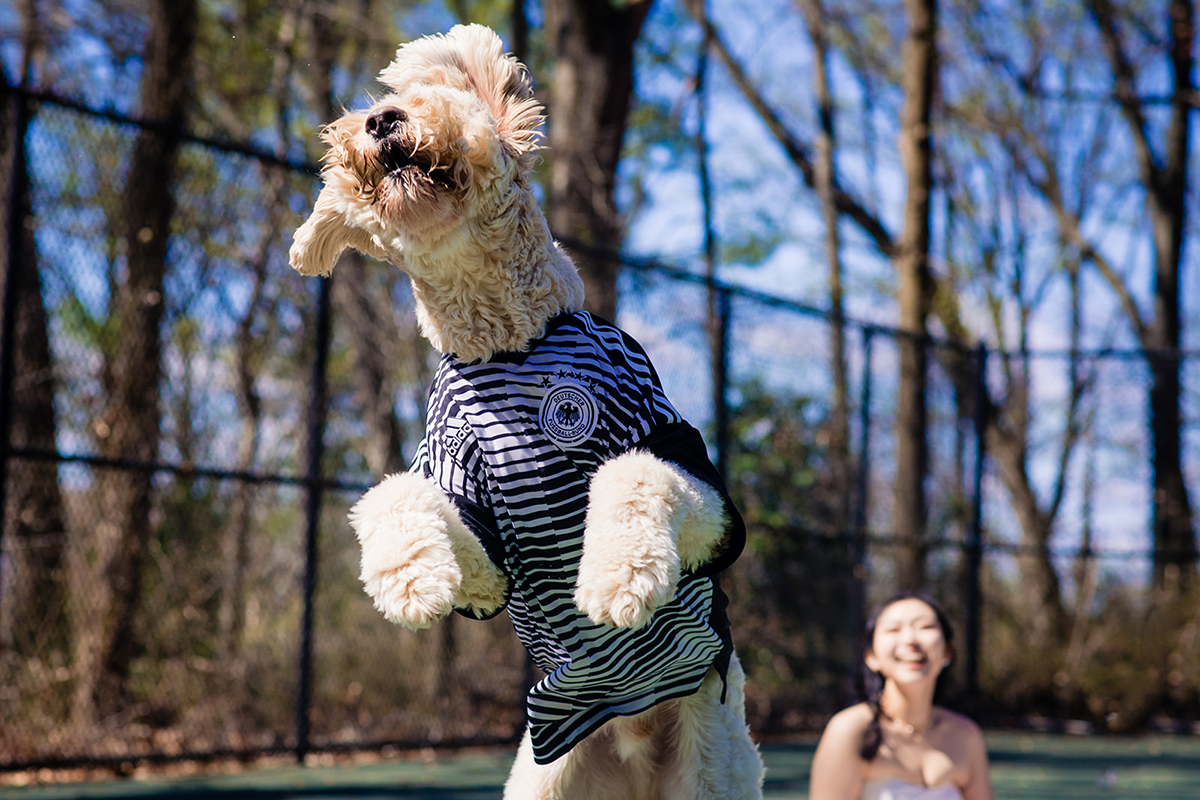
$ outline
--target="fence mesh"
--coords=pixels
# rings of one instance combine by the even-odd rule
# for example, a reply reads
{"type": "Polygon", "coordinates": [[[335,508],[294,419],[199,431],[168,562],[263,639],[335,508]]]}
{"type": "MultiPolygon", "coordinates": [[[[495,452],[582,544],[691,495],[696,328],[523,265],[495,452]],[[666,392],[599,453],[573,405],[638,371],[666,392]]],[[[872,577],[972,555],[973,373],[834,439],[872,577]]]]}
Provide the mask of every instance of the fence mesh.
{"type": "MultiPolygon", "coordinates": [[[[185,138],[162,294],[142,301],[162,304],[160,362],[158,424],[152,458],[111,445],[119,421],[111,402],[123,323],[116,304],[128,264],[121,199],[137,125],[43,101],[25,135],[35,261],[10,248],[23,293],[16,313],[0,597],[0,768],[152,758],[515,739],[523,722],[522,696],[536,675],[504,616],[485,623],[453,617],[426,631],[406,632],[386,623],[360,589],[356,545],[346,511],[374,478],[405,466],[422,434],[425,393],[437,357],[417,334],[412,298],[399,271],[350,257],[333,278],[327,367],[314,374],[320,344],[319,283],[289,269],[285,246],[318,189],[312,170],[185,138]],[[131,540],[138,545],[122,575],[106,566],[131,540]],[[315,412],[322,450],[309,439],[315,412]]],[[[845,426],[837,425],[829,321],[810,308],[736,290],[728,298],[728,447],[722,467],[749,525],[748,551],[726,578],[737,643],[751,679],[747,705],[756,731],[812,730],[851,697],[864,609],[896,588],[892,556],[914,533],[890,530],[898,341],[886,329],[846,327],[845,426]]],[[[1059,585],[1066,645],[1043,658],[1030,658],[1022,643],[1024,581],[1038,549],[1026,541],[1001,468],[981,476],[986,559],[977,587],[983,596],[979,674],[954,667],[980,713],[1082,717],[1115,731],[1196,712],[1200,639],[1194,616],[1148,620],[1146,367],[1140,359],[1101,354],[1074,362],[1063,354],[1017,358],[992,355],[988,363],[988,395],[998,406],[1027,408],[1035,484],[1052,493],[1067,422],[1073,368],[1083,385],[1081,455],[1070,461],[1051,561],[1059,585]]],[[[971,609],[968,559],[977,437],[953,369],[963,352],[930,346],[930,525],[925,539],[930,587],[966,629],[971,609]]],[[[621,277],[620,323],[645,346],[678,410],[711,437],[717,420],[709,323],[713,287],[667,270],[630,264],[621,277]]],[[[1187,361],[1184,372],[1190,399],[1196,365],[1187,361]]]]}

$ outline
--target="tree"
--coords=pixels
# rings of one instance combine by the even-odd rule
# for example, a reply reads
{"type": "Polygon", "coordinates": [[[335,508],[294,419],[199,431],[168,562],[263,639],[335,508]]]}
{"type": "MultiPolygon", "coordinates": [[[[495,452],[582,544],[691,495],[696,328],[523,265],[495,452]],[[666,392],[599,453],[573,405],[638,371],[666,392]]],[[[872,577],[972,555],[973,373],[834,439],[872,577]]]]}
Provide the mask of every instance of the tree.
{"type": "MultiPolygon", "coordinates": [[[[16,299],[13,329],[10,415],[5,432],[10,447],[52,452],[56,449],[57,423],[54,402],[56,383],[33,224],[33,212],[25,147],[15,137],[27,135],[26,101],[19,94],[8,94],[0,125],[3,153],[4,185],[12,188],[6,200],[13,204],[6,212],[4,245],[1,254],[16,299]]],[[[63,649],[67,646],[66,601],[66,518],[55,465],[51,462],[21,459],[8,462],[4,527],[0,535],[11,564],[4,577],[11,575],[12,586],[0,584],[0,647],[13,647],[22,654],[47,656],[52,649],[63,649]]],[[[23,0],[20,5],[23,53],[20,83],[23,88],[33,88],[45,54],[45,27],[35,1],[23,0]]]]}
{"type": "Polygon", "coordinates": [[[624,230],[615,205],[614,188],[634,87],[633,50],[652,0],[615,3],[608,0],[547,0],[544,4],[546,42],[554,68],[548,108],[550,154],[549,223],[555,235],[583,245],[572,252],[585,284],[585,307],[603,318],[615,319],[617,303],[616,279],[618,264],[605,254],[618,251],[624,230]]]}
{"type": "MultiPolygon", "coordinates": [[[[954,346],[933,351],[955,387],[959,419],[973,420],[977,368],[970,354],[980,340],[993,340],[1003,351],[1012,341],[1003,326],[1009,306],[1020,308],[1019,346],[1028,347],[1029,314],[1056,274],[1052,269],[1037,277],[1038,285],[1027,290],[1020,277],[1024,246],[1018,241],[1006,248],[1001,233],[1010,229],[1018,239],[1033,221],[1002,214],[1021,207],[998,193],[985,197],[973,196],[980,171],[1013,172],[1012,163],[988,166],[988,157],[1003,162],[1003,152],[987,152],[970,102],[988,89],[962,80],[975,77],[968,63],[957,62],[945,67],[956,69],[956,95],[942,102],[950,117],[929,122],[946,125],[946,146],[939,149],[942,187],[949,211],[943,231],[946,239],[943,271],[930,269],[928,231],[922,233],[926,255],[920,269],[926,315],[932,314],[954,346]],[[962,312],[962,301],[983,289],[993,314],[967,325],[962,312]]],[[[1048,500],[1041,499],[1029,468],[1031,424],[1035,411],[1028,408],[1029,395],[1023,386],[1029,366],[1005,362],[1003,400],[989,405],[986,421],[986,449],[1000,464],[1000,474],[1018,513],[1023,543],[1031,554],[1019,560],[1031,584],[1045,588],[1022,596],[1030,618],[1048,621],[1035,627],[1048,633],[1061,629],[1061,599],[1048,545],[1067,484],[1067,470],[1079,431],[1080,402],[1089,381],[1085,375],[1073,381],[1063,429],[1066,433],[1048,500]]],[[[815,144],[805,139],[765,98],[766,87],[757,87],[709,20],[700,20],[714,35],[714,45],[734,81],[810,188],[831,198],[840,218],[850,221],[883,256],[898,264],[902,262],[901,245],[865,197],[866,193],[835,172],[832,185],[824,189],[821,171],[823,127],[819,113],[815,144]]],[[[840,55],[862,72],[864,90],[899,82],[905,73],[891,68],[877,41],[867,39],[878,26],[857,30],[852,18],[826,13],[824,39],[840,41],[840,55]]],[[[914,537],[903,558],[911,564],[921,563],[922,540],[914,537]]],[[[960,20],[969,40],[976,34],[970,13],[960,20]]],[[[910,475],[909,500],[914,507],[920,496],[910,475]]],[[[879,156],[872,151],[860,155],[875,165],[879,156]]],[[[907,458],[921,452],[917,437],[907,458]]],[[[919,411],[922,395],[909,402],[919,411]]],[[[873,106],[872,97],[863,96],[863,103],[873,106]]],[[[986,185],[998,187],[1004,182],[997,179],[986,185]]]]}
{"type": "MultiPolygon", "coordinates": [[[[901,313],[901,385],[897,400],[895,501],[892,526],[903,541],[897,549],[898,582],[906,587],[924,584],[926,506],[924,484],[928,471],[928,448],[926,440],[925,382],[927,371],[927,320],[935,287],[929,268],[929,202],[932,189],[931,153],[933,86],[935,68],[936,9],[931,6],[910,9],[913,20],[906,57],[918,71],[906,93],[907,101],[904,158],[908,173],[908,195],[903,236],[898,241],[875,213],[834,175],[825,188],[826,202],[854,223],[896,267],[899,283],[897,295],[901,313]]],[[[714,26],[692,6],[693,13],[710,34],[714,47],[738,87],[787,154],[808,186],[820,191],[822,180],[819,150],[793,132],[752,83],[714,26]]]]}
{"type": "Polygon", "coordinates": [[[733,608],[735,627],[744,633],[751,681],[768,689],[775,698],[772,725],[781,725],[793,703],[831,713],[850,699],[844,679],[858,662],[857,639],[846,634],[851,630],[855,588],[853,550],[843,531],[830,525],[843,490],[831,481],[828,447],[822,443],[825,420],[812,421],[814,404],[810,398],[770,392],[759,380],[737,386],[738,401],[733,415],[729,487],[731,496],[744,516],[748,535],[746,552],[731,571],[735,594],[745,599],[733,608]]]}
{"type": "Polygon", "coordinates": [[[815,167],[815,189],[820,200],[825,233],[825,257],[827,262],[830,324],[830,364],[833,390],[831,402],[829,460],[834,485],[841,487],[841,502],[835,509],[834,523],[842,530],[849,530],[851,518],[851,465],[849,435],[849,398],[846,353],[840,221],[835,195],[836,169],[836,131],[834,115],[835,110],[828,72],[830,55],[827,15],[822,0],[806,0],[803,7],[808,34],[813,46],[813,71],[814,93],[818,108],[819,129],[815,167]]]}
{"type": "MultiPolygon", "coordinates": [[[[257,331],[263,319],[272,319],[276,303],[268,294],[269,269],[273,249],[280,237],[286,212],[286,178],[280,170],[267,170],[263,187],[265,222],[245,260],[251,279],[250,298],[237,324],[233,350],[234,387],[241,419],[235,468],[249,472],[259,457],[264,417],[259,371],[265,358],[263,343],[257,331]]],[[[234,486],[227,527],[222,533],[220,571],[222,588],[218,613],[218,651],[227,663],[242,655],[253,515],[259,494],[253,485],[240,481],[234,486]]],[[[295,63],[301,3],[292,2],[285,5],[264,31],[250,20],[237,24],[245,39],[274,34],[271,82],[261,100],[271,109],[276,139],[276,155],[287,153],[292,136],[287,127],[288,85],[295,63]]],[[[218,95],[209,102],[239,105],[237,96],[225,97],[218,95]]],[[[226,116],[239,121],[251,116],[241,107],[226,116]]],[[[212,59],[226,68],[240,60],[224,56],[212,59]]],[[[250,130],[237,131],[238,138],[248,138],[250,130]]]]}
{"type": "Polygon", "coordinates": [[[896,417],[896,468],[893,527],[899,536],[917,539],[917,546],[898,549],[897,576],[901,589],[920,589],[926,582],[925,549],[919,544],[926,536],[927,510],[924,484],[929,471],[926,397],[927,375],[927,321],[931,308],[934,287],[930,272],[930,213],[933,188],[932,165],[933,109],[937,80],[937,43],[938,25],[936,0],[905,0],[909,26],[902,57],[904,107],[901,120],[900,153],[907,180],[902,233],[895,263],[898,275],[900,373],[896,417]]]}
{"type": "MultiPolygon", "coordinates": [[[[407,468],[402,448],[408,432],[395,411],[395,390],[404,380],[425,378],[424,369],[411,370],[421,360],[409,351],[416,346],[423,357],[425,350],[412,326],[402,331],[397,319],[398,285],[406,279],[394,267],[376,265],[357,251],[347,251],[341,256],[350,263],[337,270],[333,286],[335,307],[341,324],[350,338],[355,406],[368,431],[364,443],[367,464],[376,479],[407,468]]],[[[364,4],[352,20],[331,19],[318,12],[312,16],[310,50],[316,67],[309,76],[316,113],[325,121],[331,121],[340,113],[332,82],[340,52],[349,50],[357,55],[348,59],[352,65],[362,53],[370,60],[385,63],[386,55],[371,47],[371,4],[364,4]]]]}
{"type": "Polygon", "coordinates": [[[1180,403],[1180,351],[1183,323],[1180,286],[1187,207],[1190,119],[1194,109],[1194,7],[1185,1],[1166,4],[1156,33],[1153,22],[1130,9],[1099,0],[1086,4],[1088,28],[1074,15],[1038,17],[1031,8],[1024,23],[1035,46],[1030,57],[1020,61],[996,42],[975,41],[980,58],[993,65],[1019,98],[999,109],[994,103],[986,120],[977,114],[972,123],[998,138],[1023,176],[1049,210],[1062,241],[1107,283],[1146,358],[1151,376],[1148,396],[1151,475],[1151,525],[1154,548],[1153,584],[1168,597],[1177,596],[1195,584],[1197,549],[1192,511],[1183,472],[1180,403]],[[1140,303],[1138,283],[1114,259],[1115,246],[1105,241],[1114,211],[1104,207],[1104,197],[1121,197],[1124,191],[1143,196],[1153,262],[1150,303],[1140,303]],[[1059,108],[1066,104],[1102,140],[1087,153],[1075,157],[1072,147],[1080,136],[1062,124],[1059,108]],[[1138,89],[1139,71],[1165,75],[1165,98],[1138,89]],[[1117,144],[1108,117],[1114,111],[1126,123],[1128,141],[1117,144]],[[1041,70],[1050,63],[1063,74],[1062,88],[1047,86],[1041,70]],[[1104,81],[1113,88],[1098,95],[1083,88],[1090,79],[1104,81]],[[1058,42],[1068,35],[1070,58],[1057,58],[1058,42]],[[1122,168],[1109,171],[1101,155],[1115,160],[1122,168]],[[1157,61],[1162,70],[1139,70],[1139,65],[1157,61]]]}
{"type": "MultiPolygon", "coordinates": [[[[1022,552],[1018,557],[1022,590],[1016,598],[1031,644],[1038,652],[1056,658],[1066,632],[1066,616],[1058,576],[1051,558],[1050,543],[1067,489],[1070,463],[1083,432],[1082,409],[1084,394],[1093,381],[1079,367],[1080,299],[1078,280],[1071,280],[1071,305],[1069,383],[1056,464],[1047,498],[1040,498],[1031,474],[1035,424],[1052,415],[1034,407],[1031,395],[1030,320],[1048,285],[1061,271],[1077,277],[1079,262],[1066,259],[1058,270],[1050,269],[1038,279],[1029,277],[1023,238],[1028,232],[1014,223],[1016,242],[1006,242],[1001,229],[1019,204],[999,202],[1001,197],[1014,193],[1019,177],[1007,161],[995,167],[979,157],[980,147],[967,147],[960,166],[987,174],[983,199],[977,198],[970,182],[958,174],[958,158],[952,153],[942,153],[946,193],[953,201],[946,225],[956,244],[946,246],[947,271],[943,284],[957,285],[957,273],[970,271],[973,285],[983,290],[990,323],[986,338],[995,343],[1000,387],[996,392],[972,350],[983,331],[970,331],[964,323],[957,293],[949,294],[939,304],[936,317],[956,347],[939,349],[939,360],[953,384],[959,420],[983,420],[984,449],[997,468],[1020,527],[1022,552]]],[[[956,139],[970,143],[970,132],[955,131],[956,139]]]]}
{"type": "MultiPolygon", "coordinates": [[[[1172,0],[1166,4],[1164,52],[1170,71],[1170,119],[1164,130],[1161,150],[1156,152],[1144,103],[1136,86],[1136,67],[1122,39],[1122,10],[1108,0],[1089,0],[1086,6],[1099,31],[1112,72],[1115,98],[1132,138],[1152,233],[1154,256],[1154,314],[1148,320],[1130,304],[1123,305],[1147,355],[1151,374],[1149,397],[1153,495],[1151,524],[1155,551],[1153,574],[1154,586],[1171,597],[1197,586],[1197,544],[1192,511],[1182,463],[1182,417],[1180,412],[1181,282],[1184,233],[1186,229],[1190,127],[1195,105],[1194,69],[1195,5],[1189,0],[1172,0]]],[[[1129,26],[1138,27],[1137,17],[1130,11],[1129,26]]],[[[1126,291],[1121,281],[1114,282],[1117,293],[1126,291]]],[[[1109,271],[1104,276],[1113,281],[1116,273],[1109,271]]]]}
{"type": "MultiPolygon", "coordinates": [[[[135,141],[124,196],[125,274],[112,299],[114,318],[119,322],[113,349],[106,354],[102,378],[108,401],[102,414],[101,453],[107,457],[155,463],[161,435],[159,400],[166,259],[175,200],[173,183],[179,156],[178,138],[154,129],[142,129],[135,141]]],[[[84,593],[77,607],[75,654],[76,686],[73,715],[84,722],[117,706],[125,693],[128,668],[138,646],[134,623],[140,604],[142,567],[153,526],[151,512],[153,488],[149,471],[133,470],[105,474],[100,481],[102,517],[87,546],[88,580],[75,588],[84,593]]],[[[197,0],[153,0],[149,13],[140,101],[142,116],[181,131],[190,109],[193,88],[190,70],[198,16],[197,0]]]]}

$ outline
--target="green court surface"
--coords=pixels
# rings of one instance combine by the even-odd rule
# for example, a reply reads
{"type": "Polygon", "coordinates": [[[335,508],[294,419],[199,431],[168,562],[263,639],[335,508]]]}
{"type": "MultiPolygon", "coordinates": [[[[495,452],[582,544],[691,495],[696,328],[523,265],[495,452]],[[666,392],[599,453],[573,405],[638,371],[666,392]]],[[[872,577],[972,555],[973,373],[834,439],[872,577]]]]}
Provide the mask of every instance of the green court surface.
{"type": "MultiPolygon", "coordinates": [[[[206,774],[183,777],[156,776],[78,783],[0,787],[0,799],[52,800],[70,798],[139,798],[143,800],[181,800],[213,797],[223,800],[299,800],[397,798],[408,800],[499,800],[512,755],[511,750],[439,754],[353,765],[262,767],[229,774],[206,774]]],[[[997,800],[1061,800],[1065,798],[1107,800],[1200,798],[1200,737],[1149,737],[1134,739],[1003,733],[987,735],[997,800]]],[[[805,800],[814,741],[767,745],[762,748],[768,771],[764,796],[770,800],[805,800]]]]}

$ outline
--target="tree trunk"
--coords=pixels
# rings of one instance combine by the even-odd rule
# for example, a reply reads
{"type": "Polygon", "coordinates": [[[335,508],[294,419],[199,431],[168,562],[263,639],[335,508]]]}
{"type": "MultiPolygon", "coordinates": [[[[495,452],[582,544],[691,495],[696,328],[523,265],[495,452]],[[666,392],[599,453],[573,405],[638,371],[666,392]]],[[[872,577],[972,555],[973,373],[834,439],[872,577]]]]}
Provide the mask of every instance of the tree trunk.
{"type": "Polygon", "coordinates": [[[351,339],[354,391],[358,415],[366,425],[365,456],[372,474],[378,478],[405,470],[407,466],[402,451],[404,430],[395,411],[396,375],[401,365],[398,346],[401,335],[392,315],[393,289],[398,272],[388,266],[393,273],[385,277],[386,290],[380,288],[365,271],[372,266],[365,257],[355,251],[343,255],[344,263],[333,286],[335,308],[351,339]]]}
{"type": "MultiPolygon", "coordinates": [[[[261,440],[262,402],[254,369],[258,345],[252,330],[260,316],[274,314],[265,296],[269,259],[273,244],[278,240],[284,204],[281,197],[285,178],[280,171],[270,170],[265,175],[263,196],[266,202],[267,220],[255,251],[248,260],[248,270],[253,276],[253,286],[245,315],[239,322],[235,340],[234,360],[236,377],[235,389],[240,419],[236,467],[240,471],[251,471],[257,458],[261,440]]],[[[250,538],[256,501],[259,495],[256,485],[239,481],[234,487],[227,529],[221,535],[221,594],[218,609],[218,653],[227,664],[240,656],[245,625],[246,598],[245,581],[250,562],[250,538]]],[[[293,1],[283,11],[276,42],[274,69],[270,92],[280,112],[276,121],[280,144],[276,155],[285,154],[289,140],[284,109],[287,102],[287,85],[292,73],[301,2],[293,1]]]]}
{"type": "Polygon", "coordinates": [[[835,525],[841,533],[849,530],[852,489],[850,475],[848,381],[845,347],[845,332],[838,210],[834,190],[836,182],[834,109],[827,72],[826,16],[821,0],[807,0],[804,9],[808,32],[814,48],[813,79],[820,125],[815,166],[816,190],[821,201],[825,232],[825,250],[828,273],[830,324],[830,359],[832,382],[832,400],[829,427],[829,460],[832,480],[837,499],[835,525]]]}
{"type": "Polygon", "coordinates": [[[1171,596],[1184,595],[1197,584],[1197,544],[1191,507],[1182,467],[1182,432],[1180,406],[1180,373],[1181,319],[1179,289],[1183,238],[1186,226],[1190,120],[1194,90],[1190,80],[1193,66],[1192,50],[1195,37],[1195,10],[1191,0],[1173,0],[1168,9],[1174,79],[1173,118],[1167,133],[1167,162],[1148,178],[1147,203],[1152,222],[1155,251],[1155,294],[1156,322],[1151,331],[1167,357],[1152,360],[1150,397],[1154,484],[1153,527],[1155,540],[1154,585],[1171,596]]]}
{"type": "Polygon", "coordinates": [[[1020,602],[1029,645],[1041,649],[1060,645],[1065,635],[1066,616],[1058,577],[1050,557],[1049,540],[1053,530],[1054,515],[1045,513],[1033,492],[1026,468],[1025,433],[1018,436],[1006,434],[994,420],[988,425],[986,439],[988,451],[1000,469],[1002,479],[1011,497],[1013,510],[1020,524],[1023,550],[1017,560],[1021,578],[1020,602]]]}
{"type": "Polygon", "coordinates": [[[511,40],[510,46],[512,55],[523,63],[528,63],[529,53],[529,23],[526,8],[525,0],[512,0],[510,12],[511,40]]]}
{"type": "Polygon", "coordinates": [[[1190,122],[1195,93],[1191,76],[1194,63],[1192,52],[1195,36],[1195,10],[1191,0],[1171,0],[1167,8],[1168,49],[1172,70],[1172,115],[1165,133],[1165,154],[1157,157],[1148,138],[1148,125],[1136,85],[1136,68],[1121,44],[1116,9],[1109,0],[1089,0],[1088,8],[1100,31],[1113,72],[1116,98],[1131,131],[1152,228],[1154,251],[1154,320],[1144,327],[1142,346],[1147,350],[1151,379],[1149,392],[1152,481],[1152,526],[1155,550],[1153,580],[1155,588],[1169,597],[1179,597],[1197,584],[1197,544],[1191,507],[1182,465],[1180,351],[1182,325],[1179,293],[1183,238],[1186,225],[1190,122]]]}
{"type": "MultiPolygon", "coordinates": [[[[152,463],[157,458],[160,440],[159,385],[162,373],[162,321],[165,302],[164,285],[168,240],[175,201],[173,194],[179,151],[177,138],[142,129],[135,143],[124,195],[126,270],[110,308],[120,323],[116,341],[105,365],[107,404],[101,419],[100,451],[104,456],[152,463]]],[[[98,479],[102,516],[82,555],[90,577],[75,605],[80,610],[76,646],[76,691],[73,711],[77,720],[85,722],[122,704],[128,668],[138,649],[135,621],[141,602],[141,571],[147,544],[151,536],[152,476],[148,471],[113,471],[98,479]]],[[[152,0],[141,90],[141,116],[182,129],[192,96],[191,65],[198,13],[196,0],[152,0]]]]}
{"type": "MultiPolygon", "coordinates": [[[[1023,624],[1029,625],[1029,646],[1044,648],[1057,646],[1065,635],[1066,617],[1058,576],[1050,556],[1049,543],[1064,495],[1070,461],[1081,438],[1080,407],[1085,381],[1079,374],[1077,361],[1071,357],[1071,394],[1065,413],[1065,424],[1054,487],[1048,500],[1041,502],[1034,490],[1028,468],[1029,414],[1027,382],[1030,373],[1027,361],[1015,376],[1006,363],[1005,373],[1008,381],[1005,403],[1000,407],[978,392],[978,363],[969,353],[968,335],[952,303],[939,303],[938,310],[942,324],[959,347],[943,348],[939,354],[940,365],[953,383],[959,419],[977,419],[977,401],[985,404],[982,414],[985,421],[985,452],[997,466],[1021,530],[1022,553],[1017,559],[1023,588],[1021,604],[1023,624]]],[[[1072,352],[1078,349],[1077,314],[1072,315],[1072,352]]],[[[1073,289],[1073,303],[1079,302],[1073,289]]]]}
{"type": "MultiPolygon", "coordinates": [[[[23,655],[46,657],[50,649],[66,648],[70,636],[66,616],[66,542],[65,513],[55,463],[35,460],[9,460],[2,549],[9,563],[0,584],[0,650],[10,646],[23,655]]],[[[10,418],[6,432],[11,447],[51,451],[56,449],[55,378],[34,233],[27,160],[18,138],[27,135],[24,99],[14,94],[0,112],[0,142],[3,147],[3,186],[8,187],[5,242],[0,253],[17,296],[13,329],[10,418]],[[9,255],[15,255],[15,263],[7,263],[9,255]]],[[[29,86],[39,25],[34,2],[20,3],[25,61],[23,85],[29,86]]]]}
{"type": "MultiPolygon", "coordinates": [[[[554,234],[603,252],[617,252],[624,233],[614,201],[615,174],[622,147],[633,90],[633,49],[652,0],[613,3],[608,0],[548,0],[544,3],[545,33],[554,68],[549,113],[549,131],[551,172],[549,221],[554,234]]],[[[579,248],[573,254],[586,287],[585,307],[605,319],[616,318],[618,262],[579,248]]]]}
{"type": "Polygon", "coordinates": [[[927,417],[925,395],[927,371],[927,317],[931,308],[932,283],[928,263],[930,239],[930,197],[932,189],[932,111],[936,81],[937,0],[905,0],[910,24],[903,51],[903,84],[905,96],[899,147],[907,182],[903,232],[896,261],[899,283],[900,328],[905,334],[899,341],[900,373],[896,415],[896,469],[893,529],[906,543],[898,546],[896,564],[900,589],[922,588],[925,583],[925,532],[927,512],[924,483],[928,470],[927,417]]]}
{"type": "MultiPolygon", "coordinates": [[[[1168,596],[1179,596],[1196,584],[1197,545],[1193,525],[1193,517],[1182,467],[1180,396],[1180,361],[1172,354],[1163,356],[1151,356],[1150,416],[1153,482],[1152,525],[1155,554],[1153,565],[1153,586],[1168,596]]],[[[1176,337],[1176,345],[1167,345],[1163,350],[1176,350],[1179,341],[1176,337]]]]}
{"type": "MultiPolygon", "coordinates": [[[[245,315],[239,322],[235,342],[234,360],[236,372],[235,390],[240,420],[236,468],[246,472],[253,468],[260,445],[262,421],[262,402],[253,368],[256,343],[252,327],[260,314],[272,312],[264,308],[264,290],[267,279],[267,262],[272,242],[279,234],[279,196],[283,183],[278,171],[268,175],[265,195],[271,204],[268,209],[269,222],[250,265],[254,281],[245,315]]],[[[243,481],[235,485],[231,503],[229,527],[222,535],[222,589],[218,612],[218,646],[221,657],[227,661],[240,655],[245,616],[245,578],[250,559],[249,544],[255,501],[259,494],[254,484],[243,481]]]]}

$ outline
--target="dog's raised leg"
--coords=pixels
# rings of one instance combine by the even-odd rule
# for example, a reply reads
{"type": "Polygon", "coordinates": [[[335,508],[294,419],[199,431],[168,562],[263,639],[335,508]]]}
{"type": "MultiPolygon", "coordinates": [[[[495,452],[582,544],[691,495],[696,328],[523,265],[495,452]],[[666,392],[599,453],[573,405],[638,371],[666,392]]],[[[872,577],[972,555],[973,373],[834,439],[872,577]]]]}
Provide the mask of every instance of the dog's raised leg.
{"type": "MultiPolygon", "coordinates": [[[[289,251],[289,260],[292,267],[305,276],[330,275],[342,251],[349,246],[377,259],[390,260],[389,254],[373,236],[361,226],[361,221],[355,217],[366,217],[348,201],[345,188],[327,184],[320,192],[311,216],[293,233],[293,242],[289,251]]],[[[343,118],[329,128],[348,128],[347,118],[343,118]]]]}
{"type": "Polygon", "coordinates": [[[350,512],[350,519],[362,550],[361,575],[365,590],[388,620],[412,629],[424,628],[456,608],[469,608],[486,617],[498,609],[505,599],[507,577],[489,560],[481,544],[466,527],[453,504],[432,482],[413,472],[391,475],[364,495],[350,512]]]}
{"type": "Polygon", "coordinates": [[[681,571],[706,564],[724,535],[726,518],[722,498],[716,490],[674,465],[648,453],[634,450],[607,461],[595,472],[590,485],[583,549],[575,589],[575,605],[596,623],[637,629],[649,621],[656,609],[673,599],[681,571]]]}

